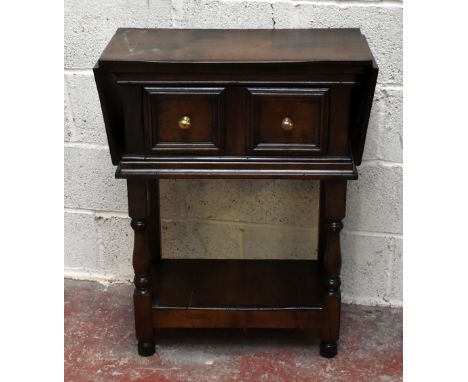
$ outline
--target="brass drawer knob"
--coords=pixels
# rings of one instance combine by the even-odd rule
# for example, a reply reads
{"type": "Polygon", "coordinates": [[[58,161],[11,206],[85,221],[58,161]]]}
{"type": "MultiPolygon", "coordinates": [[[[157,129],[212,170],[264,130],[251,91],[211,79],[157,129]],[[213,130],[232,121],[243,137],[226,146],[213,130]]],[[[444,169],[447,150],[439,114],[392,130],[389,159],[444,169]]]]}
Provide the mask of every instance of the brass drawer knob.
{"type": "Polygon", "coordinates": [[[184,130],[188,130],[190,128],[191,122],[190,118],[188,116],[184,116],[179,120],[178,124],[180,128],[180,129],[184,130]]]}
{"type": "Polygon", "coordinates": [[[286,131],[289,131],[293,129],[293,122],[290,118],[286,117],[284,118],[283,119],[281,125],[282,129],[286,131]]]}

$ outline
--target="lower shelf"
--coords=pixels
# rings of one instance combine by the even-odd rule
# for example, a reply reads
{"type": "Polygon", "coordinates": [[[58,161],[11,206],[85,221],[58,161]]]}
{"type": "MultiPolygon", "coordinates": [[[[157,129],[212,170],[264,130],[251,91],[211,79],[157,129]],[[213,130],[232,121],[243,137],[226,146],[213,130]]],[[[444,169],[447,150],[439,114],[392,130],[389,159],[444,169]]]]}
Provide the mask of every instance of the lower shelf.
{"type": "Polygon", "coordinates": [[[316,261],[264,260],[162,260],[157,266],[153,275],[152,300],[154,326],[158,328],[202,327],[217,328],[225,327],[264,328],[307,328],[318,327],[323,306],[324,294],[321,284],[316,261]]]}

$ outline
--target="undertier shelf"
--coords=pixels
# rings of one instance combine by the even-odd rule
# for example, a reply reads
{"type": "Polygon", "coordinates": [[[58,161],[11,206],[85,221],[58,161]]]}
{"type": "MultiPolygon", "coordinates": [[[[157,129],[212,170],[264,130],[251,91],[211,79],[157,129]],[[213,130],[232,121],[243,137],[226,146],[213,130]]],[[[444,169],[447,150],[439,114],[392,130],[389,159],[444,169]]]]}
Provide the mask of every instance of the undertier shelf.
{"type": "Polygon", "coordinates": [[[162,260],[153,272],[152,297],[154,327],[255,327],[264,328],[273,327],[286,328],[317,327],[324,302],[324,294],[316,261],[286,260],[162,260]]]}

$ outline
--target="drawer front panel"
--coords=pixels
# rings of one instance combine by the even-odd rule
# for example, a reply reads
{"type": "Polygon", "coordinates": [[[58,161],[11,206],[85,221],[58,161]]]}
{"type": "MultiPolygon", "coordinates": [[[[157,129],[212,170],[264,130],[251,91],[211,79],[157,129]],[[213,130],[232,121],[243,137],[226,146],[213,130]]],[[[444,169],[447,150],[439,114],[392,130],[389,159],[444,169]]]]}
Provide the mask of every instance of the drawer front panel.
{"type": "Polygon", "coordinates": [[[248,88],[250,103],[250,119],[248,148],[251,155],[320,155],[325,154],[329,121],[329,88],[248,88]]]}
{"type": "Polygon", "coordinates": [[[144,87],[144,117],[146,149],[148,154],[191,154],[218,155],[223,153],[224,121],[224,88],[174,88],[144,87]]]}

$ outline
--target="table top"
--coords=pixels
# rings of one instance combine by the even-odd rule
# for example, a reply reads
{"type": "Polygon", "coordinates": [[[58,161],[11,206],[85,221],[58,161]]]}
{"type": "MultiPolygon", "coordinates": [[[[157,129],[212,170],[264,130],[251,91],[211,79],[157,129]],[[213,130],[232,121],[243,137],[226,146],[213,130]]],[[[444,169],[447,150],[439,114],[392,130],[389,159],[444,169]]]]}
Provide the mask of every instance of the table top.
{"type": "MultiPolygon", "coordinates": [[[[357,175],[355,165],[361,163],[367,128],[378,71],[367,42],[359,29],[291,29],[272,30],[148,29],[120,28],[115,34],[103,52],[94,72],[101,102],[113,164],[118,165],[117,177],[225,177],[258,178],[262,177],[323,179],[328,176],[354,179],[357,175]],[[297,89],[330,88],[330,94],[317,109],[316,116],[323,108],[326,128],[319,136],[324,138],[330,130],[328,149],[320,153],[311,146],[326,147],[325,137],[322,146],[310,143],[313,139],[299,134],[293,139],[278,135],[270,139],[270,148],[254,152],[253,145],[259,130],[269,125],[274,113],[264,114],[262,124],[257,123],[261,109],[287,108],[288,113],[296,110],[303,126],[312,121],[313,113],[304,117],[304,108],[297,109],[300,102],[279,103],[277,95],[267,95],[273,103],[252,109],[251,86],[276,88],[286,101],[297,96],[297,89]],[[148,98],[143,99],[143,87],[162,86],[162,93],[169,93],[176,83],[183,87],[176,99],[186,109],[194,111],[198,108],[193,91],[203,85],[210,88],[225,87],[225,96],[201,101],[205,108],[201,111],[204,130],[195,130],[197,135],[175,137],[171,129],[166,142],[176,142],[158,151],[153,150],[149,126],[153,126],[148,98]],[[303,151],[303,140],[308,140],[310,148],[315,154],[303,151]],[[216,113],[219,119],[207,124],[216,113]]],[[[172,105],[168,115],[176,121],[177,107],[172,105]]],[[[178,126],[172,122],[163,126],[178,126]]]]}
{"type": "Polygon", "coordinates": [[[333,62],[355,63],[372,62],[373,58],[365,38],[358,29],[295,29],[261,30],[168,29],[149,29],[119,28],[101,55],[100,62],[145,62],[178,63],[278,63],[296,62],[327,63],[333,62]]]}

